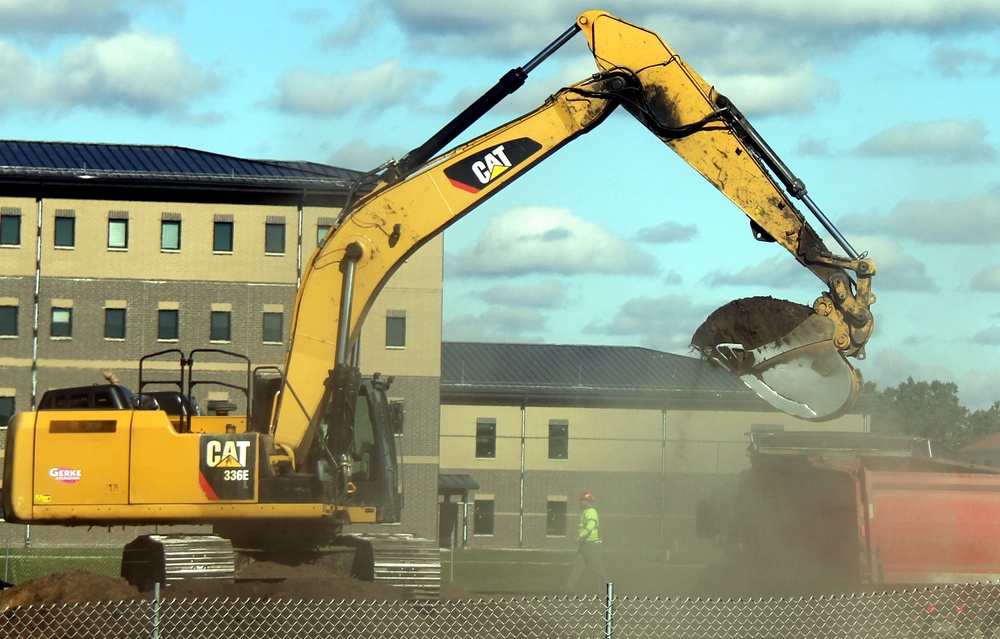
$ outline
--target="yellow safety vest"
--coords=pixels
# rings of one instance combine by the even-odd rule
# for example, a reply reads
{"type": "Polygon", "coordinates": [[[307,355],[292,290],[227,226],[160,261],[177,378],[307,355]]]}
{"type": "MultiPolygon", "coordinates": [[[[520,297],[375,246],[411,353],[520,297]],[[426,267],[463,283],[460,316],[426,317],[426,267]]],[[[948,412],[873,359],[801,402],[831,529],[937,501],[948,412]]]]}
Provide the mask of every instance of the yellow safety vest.
{"type": "Polygon", "coordinates": [[[578,527],[578,540],[590,542],[600,542],[599,527],[599,515],[597,510],[592,507],[588,507],[581,512],[580,521],[578,527]]]}

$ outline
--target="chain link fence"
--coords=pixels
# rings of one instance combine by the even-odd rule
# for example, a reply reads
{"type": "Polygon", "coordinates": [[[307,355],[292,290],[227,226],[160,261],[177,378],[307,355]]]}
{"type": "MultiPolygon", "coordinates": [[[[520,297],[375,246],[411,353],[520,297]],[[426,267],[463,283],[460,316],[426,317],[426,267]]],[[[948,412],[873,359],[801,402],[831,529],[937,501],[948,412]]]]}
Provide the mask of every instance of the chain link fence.
{"type": "MultiPolygon", "coordinates": [[[[204,639],[242,637],[359,639],[363,637],[473,639],[481,637],[648,639],[670,638],[823,639],[970,637],[1000,637],[1000,584],[956,585],[836,596],[748,597],[634,596],[636,591],[653,592],[652,587],[637,587],[634,571],[626,572],[620,561],[616,566],[628,579],[608,595],[537,594],[558,592],[568,566],[567,553],[488,553],[443,551],[442,578],[466,590],[433,604],[394,601],[270,598],[161,598],[149,593],[126,601],[50,605],[25,605],[0,611],[0,638],[107,638],[204,639]]],[[[19,584],[39,576],[81,569],[117,578],[122,545],[147,529],[65,529],[0,525],[4,581],[19,584]]],[[[683,582],[677,565],[646,561],[660,583],[683,582]]]]}
{"type": "Polygon", "coordinates": [[[603,597],[553,597],[446,600],[431,604],[367,601],[226,599],[147,599],[72,605],[19,607],[0,613],[0,636],[7,638],[193,639],[374,638],[423,638],[460,639],[492,638],[721,639],[854,639],[956,637],[995,637],[1000,631],[1000,602],[994,585],[970,585],[832,597],[755,600],[686,600],[603,597]]]}

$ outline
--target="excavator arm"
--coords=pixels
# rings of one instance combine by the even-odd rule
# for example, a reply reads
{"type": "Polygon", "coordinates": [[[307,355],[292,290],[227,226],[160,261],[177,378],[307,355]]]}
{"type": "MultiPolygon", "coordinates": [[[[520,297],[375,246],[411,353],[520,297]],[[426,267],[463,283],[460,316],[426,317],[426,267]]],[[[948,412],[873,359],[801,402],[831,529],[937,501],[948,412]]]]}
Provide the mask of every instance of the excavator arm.
{"type": "Polygon", "coordinates": [[[865,358],[864,347],[874,327],[870,306],[875,300],[870,284],[875,271],[875,263],[856,252],[808,195],[804,184],[788,168],[740,112],[725,96],[719,94],[653,33],[628,24],[608,14],[594,10],[579,16],[577,23],[587,36],[596,61],[602,73],[633,73],[638,92],[622,101],[622,106],[747,214],[756,239],[779,243],[828,287],[808,310],[777,300],[738,300],[717,310],[696,332],[692,342],[706,356],[740,377],[745,383],[773,405],[793,415],[810,420],[832,419],[851,407],[860,389],[860,379],[844,357],[865,358]],[[832,253],[791,201],[792,196],[801,201],[840,245],[846,256],[832,253]]]}
{"type": "MultiPolygon", "coordinates": [[[[489,92],[427,142],[408,155],[373,172],[370,182],[359,181],[359,195],[349,204],[305,268],[294,309],[280,404],[274,423],[274,443],[293,468],[300,465],[313,440],[324,432],[318,422],[332,419],[322,407],[343,391],[336,380],[317,385],[316,370],[350,370],[363,321],[380,290],[400,265],[421,246],[568,142],[596,127],[621,105],[746,213],[758,238],[778,242],[827,286],[800,325],[786,334],[746,339],[746,333],[699,330],[704,343],[695,342],[703,353],[743,378],[764,397],[789,412],[813,419],[826,419],[849,409],[860,383],[844,356],[862,357],[872,329],[870,279],[875,270],[873,263],[846,247],[847,257],[834,256],[797,210],[771,173],[787,183],[795,197],[804,197],[804,188],[784,167],[737,110],[699,77],[657,35],[596,10],[580,14],[575,25],[524,67],[512,70],[489,92]],[[538,109],[443,153],[438,153],[470,124],[522,83],[529,71],[580,31],[586,36],[599,70],[595,76],[557,91],[538,109]],[[786,391],[786,378],[798,379],[805,370],[831,381],[833,400],[816,407],[786,391]]],[[[333,413],[351,412],[349,396],[333,413]]]]}

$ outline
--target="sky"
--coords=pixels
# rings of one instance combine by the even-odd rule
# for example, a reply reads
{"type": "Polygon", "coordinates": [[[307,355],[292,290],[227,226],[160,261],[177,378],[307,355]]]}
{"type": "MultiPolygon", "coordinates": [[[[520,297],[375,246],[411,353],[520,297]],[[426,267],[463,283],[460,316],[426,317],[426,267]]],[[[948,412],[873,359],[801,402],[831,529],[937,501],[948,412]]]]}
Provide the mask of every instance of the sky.
{"type": "MultiPolygon", "coordinates": [[[[257,0],[0,0],[0,138],[19,140],[172,145],[252,159],[306,160],[359,170],[369,170],[420,145],[512,69],[523,65],[569,28],[581,11],[597,7],[657,33],[696,71],[740,108],[856,250],[873,258],[878,270],[872,282],[876,326],[864,360],[851,362],[881,390],[907,380],[953,382],[966,408],[985,409],[1000,399],[1000,124],[1000,3],[995,0],[913,0],[810,3],[794,0],[610,0],[592,5],[566,0],[510,0],[500,3],[411,0],[286,0],[280,3],[257,0]]],[[[762,294],[811,305],[824,285],[777,245],[755,242],[744,214],[622,110],[548,159],[445,231],[444,340],[455,341],[628,345],[687,355],[692,334],[711,311],[734,299],[762,294]]],[[[559,88],[587,78],[597,70],[583,36],[579,34],[530,74],[526,83],[456,141],[461,142],[534,109],[559,88]]]]}

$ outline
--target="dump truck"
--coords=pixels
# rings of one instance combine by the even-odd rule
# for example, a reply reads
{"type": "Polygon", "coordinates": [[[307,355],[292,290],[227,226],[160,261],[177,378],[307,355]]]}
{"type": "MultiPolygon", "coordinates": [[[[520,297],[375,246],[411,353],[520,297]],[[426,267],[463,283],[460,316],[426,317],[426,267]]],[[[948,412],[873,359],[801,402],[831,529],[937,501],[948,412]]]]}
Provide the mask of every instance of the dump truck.
{"type": "Polygon", "coordinates": [[[698,503],[698,535],[721,541],[726,558],[709,571],[716,586],[732,593],[780,595],[835,594],[947,584],[963,584],[1000,580],[1000,468],[975,465],[936,456],[930,440],[914,437],[816,431],[758,433],[750,434],[750,468],[741,474],[735,493],[698,503]]]}

